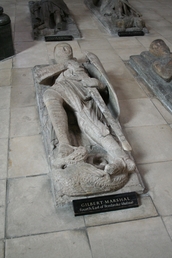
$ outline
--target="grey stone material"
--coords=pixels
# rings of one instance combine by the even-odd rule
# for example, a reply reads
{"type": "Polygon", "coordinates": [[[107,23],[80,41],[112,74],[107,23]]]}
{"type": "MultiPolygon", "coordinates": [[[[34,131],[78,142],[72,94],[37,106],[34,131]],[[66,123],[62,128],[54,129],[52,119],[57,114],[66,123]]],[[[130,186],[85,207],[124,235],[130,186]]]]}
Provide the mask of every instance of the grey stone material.
{"type": "Polygon", "coordinates": [[[29,85],[33,84],[33,81],[32,72],[31,68],[13,68],[12,71],[12,84],[13,88],[14,88],[20,84],[21,85],[22,83],[23,87],[25,85],[29,85]]]}
{"type": "Polygon", "coordinates": [[[34,89],[33,85],[28,85],[26,84],[22,85],[22,89],[21,86],[21,84],[17,85],[16,84],[13,88],[12,86],[11,95],[11,108],[14,108],[27,107],[35,105],[36,100],[35,93],[35,87],[34,89]]]}
{"type": "Polygon", "coordinates": [[[4,241],[0,241],[0,257],[2,258],[6,257],[4,255],[5,251],[3,250],[5,250],[4,245],[4,241]]]}
{"type": "Polygon", "coordinates": [[[149,51],[145,51],[140,54],[141,55],[136,55],[130,56],[129,63],[130,66],[137,72],[137,76],[143,79],[147,85],[148,87],[153,93],[171,113],[172,111],[172,53],[171,53],[169,48],[165,43],[163,40],[159,39],[152,41],[151,45],[150,43],[149,51]]]}
{"type": "Polygon", "coordinates": [[[172,240],[172,216],[165,216],[167,217],[163,217],[163,220],[165,224],[167,230],[172,240]]]}
{"type": "Polygon", "coordinates": [[[31,17],[32,26],[33,32],[33,37],[34,39],[38,39],[44,36],[46,37],[48,42],[48,37],[57,36],[71,36],[75,38],[80,38],[81,36],[80,32],[70,11],[67,6],[63,0],[43,0],[39,1],[29,1],[29,6],[31,17]]]}
{"type": "Polygon", "coordinates": [[[40,129],[38,113],[36,107],[37,106],[31,106],[29,107],[17,108],[13,108],[11,111],[11,137],[25,136],[30,135],[36,135],[40,133],[40,129]]]}
{"type": "MultiPolygon", "coordinates": [[[[139,208],[74,217],[71,202],[64,206],[55,207],[52,197],[51,181],[48,175],[49,170],[46,164],[46,157],[40,133],[28,135],[30,126],[24,127],[27,135],[10,137],[9,132],[11,128],[9,110],[16,112],[23,109],[24,116],[30,116],[32,110],[28,108],[24,113],[25,107],[36,107],[33,97],[33,76],[30,70],[36,65],[45,65],[53,64],[53,50],[57,42],[46,42],[42,40],[32,40],[31,35],[31,24],[28,0],[1,0],[4,9],[11,19],[16,52],[15,56],[0,62],[0,106],[4,116],[0,113],[0,193],[0,253],[0,258],[125,258],[172,258],[172,232],[172,143],[172,115],[150,91],[142,81],[134,77],[132,71],[126,67],[124,60],[129,60],[129,56],[139,54],[143,51],[148,51],[150,45],[153,40],[160,38],[164,40],[170,49],[172,49],[172,9],[171,0],[137,0],[128,0],[142,14],[150,33],[142,37],[114,37],[108,34],[93,14],[85,5],[83,0],[65,0],[75,18],[84,38],[69,42],[73,49],[75,56],[78,60],[83,60],[83,50],[90,51],[97,55],[101,61],[111,82],[118,99],[121,110],[119,120],[132,148],[132,154],[143,179],[147,192],[139,197],[141,202],[139,208]],[[12,161],[6,169],[8,156],[12,161]],[[7,188],[5,190],[5,180],[7,188]]],[[[24,125],[18,120],[21,126],[24,125]]]]}
{"type": "Polygon", "coordinates": [[[0,122],[1,120],[0,127],[0,138],[8,138],[9,130],[9,116],[10,110],[8,109],[0,109],[0,122]]]}
{"type": "MultiPolygon", "coordinates": [[[[5,207],[0,207],[0,240],[3,239],[4,239],[5,235],[5,229],[4,231],[5,226],[5,222],[4,217],[5,219],[5,207]]],[[[0,252],[1,254],[1,249],[0,252]]]]}
{"type": "Polygon", "coordinates": [[[139,168],[144,178],[144,181],[148,190],[148,192],[152,199],[155,205],[158,212],[161,216],[170,216],[172,213],[172,191],[170,187],[171,185],[172,176],[171,171],[172,161],[168,161],[161,163],[157,163],[140,165],[139,168]],[[156,181],[154,180],[156,177],[156,181]]]}
{"type": "Polygon", "coordinates": [[[7,175],[7,164],[8,148],[8,139],[0,139],[0,179],[5,179],[7,175]]]}
{"type": "Polygon", "coordinates": [[[34,136],[16,137],[11,139],[10,142],[10,148],[8,164],[8,177],[10,178],[26,176],[40,175],[44,174],[48,174],[49,171],[43,145],[42,140],[40,135],[32,135],[34,136]]]}
{"type": "MultiPolygon", "coordinates": [[[[4,180],[0,180],[0,239],[4,239],[5,235],[4,228],[5,230],[5,212],[6,206],[5,206],[6,190],[6,181],[4,180]]],[[[0,253],[1,255],[1,251],[0,249],[0,253]]],[[[1,245],[0,248],[1,250],[1,245]]]]}
{"type": "Polygon", "coordinates": [[[131,149],[129,143],[126,139],[118,122],[119,110],[119,106],[117,98],[112,86],[100,61],[97,56],[92,53],[86,53],[85,61],[82,66],[74,57],[71,46],[66,43],[60,43],[55,46],[54,53],[56,64],[48,66],[36,66],[34,69],[34,75],[40,118],[47,157],[49,164],[54,187],[55,201],[58,203],[67,201],[69,197],[76,196],[84,196],[117,191],[121,189],[122,192],[126,191],[135,191],[139,194],[143,192],[144,188],[141,178],[132,158],[130,153],[131,149]],[[122,189],[125,185],[125,190],[122,189]]]}
{"type": "Polygon", "coordinates": [[[107,212],[85,216],[85,222],[87,227],[116,223],[127,221],[135,220],[145,218],[154,217],[158,216],[158,214],[154,205],[150,197],[148,196],[142,196],[139,200],[139,207],[135,209],[135,208],[126,209],[126,210],[107,212]]]}
{"type": "Polygon", "coordinates": [[[122,100],[120,101],[121,111],[120,121],[122,125],[126,128],[131,127],[143,126],[150,125],[159,125],[166,124],[166,122],[160,113],[155,109],[153,104],[150,100],[143,98],[137,98],[139,99],[126,100],[122,100]],[[130,120],[128,120],[129,114],[130,116],[130,120]]]}
{"type": "Polygon", "coordinates": [[[84,221],[82,215],[79,219],[74,217],[72,207],[71,205],[60,207],[56,210],[52,197],[51,182],[48,176],[44,176],[30,177],[14,179],[9,179],[8,184],[7,215],[7,219],[6,238],[25,236],[44,233],[55,232],[64,230],[68,230],[82,228],[84,227],[84,221]]]}
{"type": "Polygon", "coordinates": [[[110,258],[114,258],[114,254],[117,257],[128,257],[138,258],[138,256],[141,258],[156,258],[158,257],[171,258],[172,249],[171,240],[167,232],[164,227],[162,220],[159,218],[151,218],[147,219],[129,222],[119,223],[111,225],[107,225],[99,227],[93,227],[88,229],[88,234],[93,255],[94,258],[102,258],[106,257],[110,258]]]}
{"type": "Polygon", "coordinates": [[[172,141],[171,128],[167,125],[162,125],[152,126],[147,126],[134,127],[126,128],[125,130],[126,134],[129,139],[131,139],[133,151],[133,155],[138,164],[162,162],[172,160],[172,145],[168,145],[170,144],[168,143],[172,141]]]}
{"type": "Polygon", "coordinates": [[[48,234],[44,234],[33,236],[23,237],[25,238],[8,239],[6,242],[6,246],[7,250],[6,254],[6,258],[15,258],[13,257],[21,258],[25,257],[26,258],[56,258],[56,257],[65,258],[71,257],[80,258],[81,256],[85,258],[92,258],[92,256],[87,236],[86,232],[83,230],[75,230],[71,231],[67,231],[48,234]]]}
{"type": "Polygon", "coordinates": [[[141,14],[127,1],[129,0],[96,0],[98,1],[90,0],[85,0],[84,2],[86,5],[94,14],[107,30],[111,35],[117,35],[119,31],[119,33],[124,33],[132,34],[132,32],[136,34],[140,32],[144,32],[148,33],[148,29],[146,28],[145,23],[141,17],[141,14]]]}
{"type": "Polygon", "coordinates": [[[10,99],[11,87],[9,86],[3,86],[5,87],[0,87],[0,109],[8,109],[10,105],[10,99]]]}

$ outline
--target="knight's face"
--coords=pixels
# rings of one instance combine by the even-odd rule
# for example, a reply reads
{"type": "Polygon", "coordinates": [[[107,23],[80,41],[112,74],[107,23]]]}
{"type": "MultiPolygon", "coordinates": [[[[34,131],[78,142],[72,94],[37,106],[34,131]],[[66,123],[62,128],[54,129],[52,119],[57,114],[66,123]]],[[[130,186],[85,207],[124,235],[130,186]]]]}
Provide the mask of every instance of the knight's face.
{"type": "Polygon", "coordinates": [[[70,45],[66,43],[61,43],[58,45],[56,45],[54,52],[54,56],[56,63],[57,63],[61,62],[60,63],[64,61],[69,60],[73,58],[73,53],[72,49],[70,45]]]}

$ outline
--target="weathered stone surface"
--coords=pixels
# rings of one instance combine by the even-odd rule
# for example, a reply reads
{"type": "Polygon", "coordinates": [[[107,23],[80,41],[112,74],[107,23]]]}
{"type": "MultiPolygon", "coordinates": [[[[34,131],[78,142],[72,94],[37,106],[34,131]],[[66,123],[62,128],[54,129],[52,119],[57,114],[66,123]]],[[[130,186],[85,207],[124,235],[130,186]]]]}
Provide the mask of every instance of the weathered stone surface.
{"type": "MultiPolygon", "coordinates": [[[[154,203],[159,214],[159,215],[164,216],[168,216],[172,214],[172,191],[170,187],[172,178],[171,169],[172,164],[171,160],[166,162],[149,164],[146,164],[139,166],[139,168],[141,172],[144,177],[144,181],[146,185],[150,195],[154,203]]],[[[161,146],[161,150],[163,151],[162,148],[161,146]]]]}
{"type": "Polygon", "coordinates": [[[99,227],[93,227],[88,229],[88,234],[93,255],[94,258],[102,258],[106,257],[110,258],[114,258],[114,253],[116,257],[129,257],[138,258],[138,256],[141,258],[156,258],[158,257],[171,258],[172,249],[171,240],[168,234],[163,225],[161,218],[150,218],[152,219],[147,219],[129,222],[119,223],[111,225],[107,225],[99,227]]]}
{"type": "Polygon", "coordinates": [[[40,133],[40,129],[38,113],[36,107],[37,106],[31,106],[29,107],[17,108],[13,108],[11,111],[11,137],[26,136],[31,135],[35,135],[40,133]]]}
{"type": "MultiPolygon", "coordinates": [[[[5,206],[6,190],[6,184],[5,180],[0,180],[0,239],[4,239],[5,235],[4,228],[5,230],[5,211],[6,207],[5,206]]],[[[0,247],[0,255],[1,253],[1,245],[0,247]]]]}
{"type": "Polygon", "coordinates": [[[0,69],[0,75],[1,81],[0,82],[0,86],[9,86],[11,83],[11,69],[0,69]]]}
{"type": "Polygon", "coordinates": [[[137,72],[138,76],[142,78],[146,83],[150,89],[169,111],[172,112],[172,53],[171,53],[169,48],[162,39],[158,39],[156,40],[155,40],[150,44],[149,51],[145,51],[140,54],[141,55],[136,55],[130,56],[129,63],[130,66],[137,72]]]}
{"type": "Polygon", "coordinates": [[[67,231],[48,234],[43,234],[35,236],[23,237],[25,238],[8,239],[6,243],[6,247],[7,249],[6,254],[6,258],[14,258],[12,257],[22,258],[24,254],[24,258],[48,258],[46,257],[53,258],[58,257],[62,258],[71,257],[80,258],[82,253],[83,258],[92,258],[91,252],[86,233],[82,230],[77,231],[67,231]]]}
{"type": "Polygon", "coordinates": [[[168,217],[163,217],[163,220],[167,229],[168,232],[172,240],[172,216],[166,216],[168,217]]]}
{"type": "Polygon", "coordinates": [[[95,15],[100,21],[103,25],[112,35],[116,35],[119,32],[124,32],[132,34],[132,32],[136,33],[141,31],[148,32],[147,27],[146,29],[145,23],[141,17],[141,14],[137,11],[135,9],[128,1],[124,0],[116,1],[118,0],[96,0],[98,1],[90,0],[85,0],[84,2],[86,5],[95,15]]]}
{"type": "Polygon", "coordinates": [[[150,126],[146,126],[134,127],[126,128],[125,131],[127,136],[130,140],[132,144],[133,154],[134,158],[138,164],[162,162],[163,165],[165,160],[166,161],[172,160],[172,145],[168,145],[172,140],[171,128],[167,125],[162,125],[152,126],[148,125],[150,126]]]}
{"type": "Polygon", "coordinates": [[[85,216],[85,220],[86,226],[90,227],[91,226],[102,225],[116,223],[127,221],[129,221],[146,218],[153,217],[158,215],[154,205],[150,197],[148,196],[144,196],[139,199],[139,207],[135,209],[135,208],[128,209],[119,211],[113,211],[106,213],[107,212],[85,216]]]}
{"type": "Polygon", "coordinates": [[[0,241],[0,257],[4,258],[4,242],[2,241],[0,241]]]}
{"type": "Polygon", "coordinates": [[[56,46],[54,52],[56,64],[49,66],[36,66],[34,69],[34,75],[39,111],[47,157],[51,168],[56,202],[65,201],[66,196],[84,196],[116,191],[122,188],[126,185],[124,191],[135,191],[142,194],[144,188],[141,179],[130,154],[130,145],[123,134],[118,121],[119,111],[119,107],[117,97],[102,65],[97,57],[91,53],[86,53],[86,59],[84,63],[85,70],[73,56],[72,50],[69,44],[61,43],[56,46]],[[108,85],[107,89],[104,85],[108,85]]]}
{"type": "Polygon", "coordinates": [[[8,109],[0,109],[0,122],[1,120],[0,125],[0,138],[8,138],[9,130],[9,116],[10,110],[8,109]]]}
{"type": "Polygon", "coordinates": [[[165,57],[169,55],[170,55],[170,50],[169,48],[163,40],[159,39],[158,39],[156,40],[155,40],[150,44],[149,51],[153,56],[159,57],[163,58],[161,57],[165,57]]]}
{"type": "Polygon", "coordinates": [[[120,101],[121,111],[120,121],[123,126],[126,127],[133,127],[151,125],[157,125],[166,124],[166,122],[161,115],[154,106],[151,101],[145,98],[140,98],[142,99],[137,98],[139,99],[134,99],[124,100],[120,101]],[[127,118],[130,116],[130,119],[127,118]]]}
{"type": "Polygon", "coordinates": [[[10,148],[8,166],[8,177],[10,178],[28,176],[47,174],[48,174],[49,171],[43,145],[42,140],[40,135],[32,135],[34,136],[16,137],[11,139],[10,142],[10,148]]]}
{"type": "Polygon", "coordinates": [[[5,179],[7,175],[7,164],[8,148],[8,139],[0,139],[0,179],[5,179]]]}
{"type": "Polygon", "coordinates": [[[4,87],[0,87],[0,109],[9,109],[10,103],[10,98],[11,88],[10,86],[6,86],[4,87]]]}
{"type": "Polygon", "coordinates": [[[58,36],[62,37],[63,36],[71,36],[75,38],[80,38],[81,36],[80,32],[67,6],[63,0],[50,0],[44,1],[40,0],[42,1],[29,1],[29,6],[31,17],[33,32],[33,38],[36,39],[41,38],[39,37],[44,36],[51,41],[50,39],[51,39],[53,35],[58,37],[58,36]]]}
{"type": "Polygon", "coordinates": [[[153,63],[153,68],[156,73],[162,78],[166,81],[168,82],[171,81],[172,77],[172,59],[171,57],[167,57],[165,58],[161,61],[160,59],[160,61],[158,60],[153,63]]]}
{"type": "Polygon", "coordinates": [[[15,179],[10,179],[8,186],[8,194],[7,221],[6,219],[7,226],[6,230],[7,238],[24,236],[58,231],[76,229],[84,227],[84,221],[82,216],[76,219],[73,214],[72,206],[70,205],[59,207],[57,211],[53,201],[52,195],[51,184],[50,180],[48,176],[40,176],[36,177],[31,177],[15,179]]]}

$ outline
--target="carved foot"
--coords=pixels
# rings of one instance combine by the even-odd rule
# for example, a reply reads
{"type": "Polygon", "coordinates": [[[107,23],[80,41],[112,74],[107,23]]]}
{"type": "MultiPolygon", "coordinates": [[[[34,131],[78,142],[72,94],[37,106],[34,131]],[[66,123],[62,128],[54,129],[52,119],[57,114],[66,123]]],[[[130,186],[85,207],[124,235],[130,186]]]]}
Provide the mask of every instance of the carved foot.
{"type": "Polygon", "coordinates": [[[59,144],[58,151],[58,158],[62,158],[66,157],[70,154],[75,150],[75,147],[68,144],[59,144]]]}
{"type": "Polygon", "coordinates": [[[53,162],[53,166],[56,168],[58,168],[65,169],[67,166],[72,165],[85,160],[87,156],[87,152],[85,148],[81,146],[77,147],[72,146],[67,144],[64,144],[59,146],[59,149],[57,157],[53,162]]]}
{"type": "Polygon", "coordinates": [[[134,160],[129,159],[131,158],[126,157],[124,158],[123,159],[126,165],[128,172],[133,172],[136,168],[136,166],[134,162],[132,161],[134,160]]]}
{"type": "Polygon", "coordinates": [[[134,162],[129,158],[127,157],[128,158],[124,157],[126,158],[120,158],[116,159],[114,163],[112,164],[107,164],[105,167],[105,172],[109,174],[110,175],[114,175],[116,174],[125,172],[126,173],[130,173],[134,171],[136,167],[134,162]]]}

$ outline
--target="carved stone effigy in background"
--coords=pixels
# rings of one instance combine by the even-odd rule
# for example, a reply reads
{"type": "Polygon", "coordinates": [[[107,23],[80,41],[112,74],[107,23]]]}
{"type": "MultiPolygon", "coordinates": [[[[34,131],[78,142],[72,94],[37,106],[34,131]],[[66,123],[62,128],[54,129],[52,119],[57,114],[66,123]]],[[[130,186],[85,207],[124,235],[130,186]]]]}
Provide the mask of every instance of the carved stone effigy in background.
{"type": "Polygon", "coordinates": [[[121,193],[126,192],[132,192],[143,193],[144,189],[141,179],[130,152],[131,148],[123,133],[120,125],[118,121],[119,111],[118,101],[104,69],[98,58],[92,52],[85,53],[85,61],[82,65],[73,56],[73,52],[71,46],[66,43],[58,43],[54,50],[55,64],[47,66],[37,66],[33,69],[39,111],[42,128],[43,138],[48,161],[50,167],[55,198],[56,203],[68,202],[74,196],[90,196],[117,191],[121,193]]]}
{"type": "Polygon", "coordinates": [[[39,1],[29,1],[29,6],[31,17],[33,32],[33,37],[34,39],[38,39],[43,36],[46,36],[47,38],[51,36],[60,36],[58,37],[67,36],[71,36],[74,38],[80,38],[81,36],[80,32],[67,6],[63,0],[43,0],[39,1]]]}
{"type": "Polygon", "coordinates": [[[172,111],[172,53],[171,53],[169,48],[163,40],[159,39],[153,41],[150,45],[149,51],[145,51],[140,54],[141,55],[136,55],[130,56],[129,63],[130,66],[137,72],[138,76],[142,78],[146,83],[149,88],[154,94],[163,104],[171,113],[172,111]]]}
{"type": "Polygon", "coordinates": [[[134,7],[129,4],[128,0],[85,0],[84,2],[87,7],[91,10],[100,21],[110,34],[115,35],[119,32],[136,32],[143,31],[144,33],[148,33],[148,31],[145,25],[145,23],[141,17],[141,14],[137,11],[136,11],[134,7]]]}

